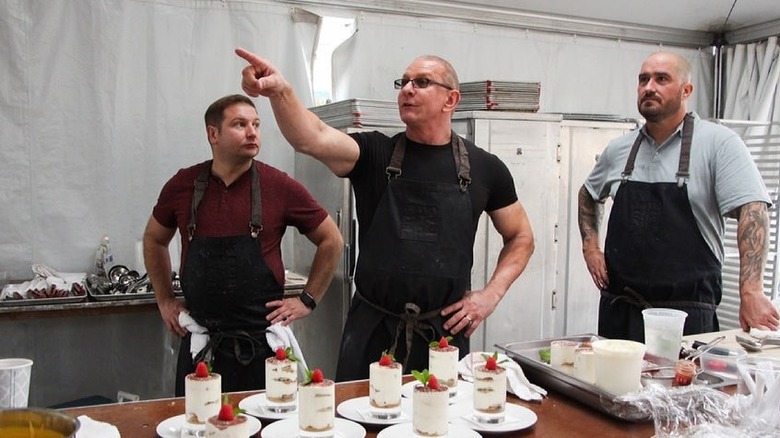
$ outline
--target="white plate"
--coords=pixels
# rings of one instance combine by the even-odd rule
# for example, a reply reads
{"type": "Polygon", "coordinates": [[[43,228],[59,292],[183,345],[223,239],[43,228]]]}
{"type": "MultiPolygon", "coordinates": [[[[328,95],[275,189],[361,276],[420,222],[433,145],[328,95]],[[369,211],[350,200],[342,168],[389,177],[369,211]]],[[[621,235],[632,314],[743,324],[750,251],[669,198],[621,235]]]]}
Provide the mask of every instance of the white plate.
{"type": "MultiPolygon", "coordinates": [[[[462,400],[466,400],[471,398],[473,393],[473,384],[459,379],[457,389],[457,393],[453,396],[449,398],[449,403],[453,404],[462,400]]],[[[408,382],[402,386],[402,396],[411,399],[414,388],[419,382],[415,380],[408,382]]]]}
{"type": "MultiPolygon", "coordinates": [[[[377,434],[377,438],[404,438],[417,437],[418,435],[414,434],[413,426],[411,422],[407,422],[390,426],[382,430],[377,434]]],[[[448,437],[467,438],[481,438],[480,434],[474,430],[462,424],[454,424],[450,423],[448,426],[448,437]]]]}
{"type": "Polygon", "coordinates": [[[364,396],[346,400],[337,406],[337,411],[341,416],[360,423],[376,425],[387,425],[394,424],[406,421],[411,421],[412,409],[411,399],[401,397],[401,414],[398,418],[392,419],[379,419],[371,416],[369,411],[370,407],[369,396],[364,396]]]}
{"type": "MultiPolygon", "coordinates": [[[[158,424],[156,431],[159,436],[163,438],[180,438],[181,432],[181,428],[185,420],[185,415],[183,414],[177,416],[171,417],[158,424]]],[[[252,436],[261,430],[261,422],[252,416],[244,415],[247,419],[247,427],[249,431],[249,435],[252,436]]]]}
{"type": "Polygon", "coordinates": [[[450,415],[450,424],[454,424],[461,425],[480,432],[487,432],[498,433],[523,430],[532,426],[537,422],[537,415],[529,409],[519,405],[507,403],[505,413],[505,419],[502,423],[496,424],[486,424],[477,422],[473,416],[473,407],[471,406],[460,408],[456,418],[450,415]]]}
{"type": "Polygon", "coordinates": [[[244,410],[246,413],[255,417],[269,419],[282,419],[297,415],[297,398],[296,401],[295,409],[285,413],[275,412],[267,409],[268,403],[265,393],[259,393],[242,399],[239,403],[239,408],[244,410]]]}
{"type": "MultiPolygon", "coordinates": [[[[262,429],[261,438],[299,438],[298,420],[297,416],[285,419],[274,422],[262,429]]],[[[335,431],[334,438],[364,438],[366,434],[366,430],[359,424],[352,421],[340,418],[335,418],[335,431]]]]}

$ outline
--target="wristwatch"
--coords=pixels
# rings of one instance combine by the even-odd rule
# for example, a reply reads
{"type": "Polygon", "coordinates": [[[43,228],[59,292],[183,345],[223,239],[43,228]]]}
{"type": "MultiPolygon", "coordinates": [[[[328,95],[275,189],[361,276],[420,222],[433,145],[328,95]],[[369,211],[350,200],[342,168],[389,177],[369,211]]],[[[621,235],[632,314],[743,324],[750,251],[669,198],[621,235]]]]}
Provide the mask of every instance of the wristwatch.
{"type": "Polygon", "coordinates": [[[317,304],[312,295],[305,291],[303,291],[299,296],[300,299],[306,307],[307,307],[311,310],[315,309],[317,304]]]}

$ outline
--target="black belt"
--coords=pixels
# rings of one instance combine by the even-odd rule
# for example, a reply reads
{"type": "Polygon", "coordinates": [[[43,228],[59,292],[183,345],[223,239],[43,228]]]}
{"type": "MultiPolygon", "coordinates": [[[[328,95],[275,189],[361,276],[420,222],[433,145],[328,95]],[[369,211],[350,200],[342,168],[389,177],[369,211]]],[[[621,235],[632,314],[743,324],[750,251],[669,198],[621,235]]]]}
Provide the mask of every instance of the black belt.
{"type": "Polygon", "coordinates": [[[435,339],[436,333],[434,326],[429,323],[423,322],[437,316],[442,308],[420,314],[420,307],[413,303],[406,303],[404,306],[405,312],[399,314],[393,313],[371,302],[356,291],[354,296],[361,300],[376,310],[386,315],[399,319],[392,345],[389,351],[390,355],[394,355],[401,332],[405,330],[406,352],[406,356],[402,363],[402,369],[406,370],[406,366],[411,352],[411,347],[414,333],[418,334],[424,339],[429,342],[435,339]]]}

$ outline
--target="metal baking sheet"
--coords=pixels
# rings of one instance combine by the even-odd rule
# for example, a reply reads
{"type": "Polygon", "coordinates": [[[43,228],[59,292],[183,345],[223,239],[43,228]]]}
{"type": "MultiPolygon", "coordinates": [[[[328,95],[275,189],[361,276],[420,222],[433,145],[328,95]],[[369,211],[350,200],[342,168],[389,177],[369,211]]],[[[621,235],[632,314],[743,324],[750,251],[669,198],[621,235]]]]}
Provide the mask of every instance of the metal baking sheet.
{"type": "Polygon", "coordinates": [[[516,342],[496,346],[520,364],[525,374],[530,381],[550,390],[558,392],[609,415],[614,416],[609,403],[617,396],[557,369],[542,361],[539,356],[539,350],[550,347],[552,340],[568,340],[578,342],[589,342],[600,337],[594,334],[577,335],[545,339],[536,341],[516,342]]]}
{"type": "Polygon", "coordinates": [[[85,295],[61,297],[43,298],[6,299],[0,301],[0,306],[25,306],[48,305],[52,305],[82,302],[86,300],[86,294],[85,295]]]}
{"type": "Polygon", "coordinates": [[[133,300],[137,300],[151,298],[153,299],[155,296],[154,292],[140,293],[126,293],[104,294],[92,294],[90,291],[90,298],[96,301],[112,301],[133,300]]]}
{"type": "MultiPolygon", "coordinates": [[[[649,412],[643,412],[623,401],[614,394],[573,376],[542,361],[539,356],[539,351],[550,347],[552,341],[559,340],[568,340],[578,342],[588,342],[604,338],[589,333],[585,334],[544,339],[536,341],[516,342],[496,346],[520,364],[525,374],[530,381],[548,389],[558,392],[583,404],[613,417],[635,422],[648,421],[652,419],[649,412]]],[[[727,386],[735,383],[707,373],[700,373],[697,377],[697,384],[703,384],[713,388],[727,386]]],[[[657,378],[649,379],[643,378],[643,385],[649,380],[671,387],[671,379],[666,380],[657,378]]]]}

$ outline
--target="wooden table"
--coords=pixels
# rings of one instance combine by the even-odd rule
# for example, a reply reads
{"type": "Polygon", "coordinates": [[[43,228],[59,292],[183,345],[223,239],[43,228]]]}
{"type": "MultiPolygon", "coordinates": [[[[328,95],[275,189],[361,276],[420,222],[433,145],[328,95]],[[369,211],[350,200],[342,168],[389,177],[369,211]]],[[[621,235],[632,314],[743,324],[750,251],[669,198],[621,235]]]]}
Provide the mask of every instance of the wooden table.
{"type": "MultiPolygon", "coordinates": [[[[534,426],[525,430],[497,435],[503,437],[629,437],[637,437],[646,438],[654,435],[653,422],[633,423],[618,420],[555,392],[551,392],[541,403],[530,403],[522,401],[510,395],[507,401],[526,407],[536,413],[538,420],[534,426]]],[[[118,428],[123,438],[149,438],[156,437],[156,426],[165,419],[184,413],[184,401],[182,397],[156,400],[69,409],[63,411],[73,416],[86,415],[93,419],[113,424],[118,428]]],[[[338,383],[336,389],[336,404],[352,398],[368,395],[368,383],[365,379],[359,381],[338,383]]],[[[735,334],[743,334],[739,329],[720,332],[687,336],[683,339],[689,343],[695,340],[708,341],[719,335],[728,336],[720,345],[730,348],[739,348],[734,339],[735,334]]],[[[258,392],[229,393],[229,400],[235,406],[244,398],[258,392]]],[[[780,347],[772,347],[759,354],[763,356],[780,357],[780,347]]],[[[367,431],[367,437],[373,438],[382,428],[378,426],[364,425],[367,431]]],[[[269,420],[262,419],[263,428],[269,424],[269,420]]],[[[410,381],[412,376],[405,376],[404,381],[410,381]]]]}
{"type": "MultiPolygon", "coordinates": [[[[648,438],[654,434],[653,422],[631,423],[614,419],[563,396],[552,393],[540,403],[530,403],[524,402],[510,395],[507,401],[529,408],[537,414],[538,421],[532,428],[512,433],[501,434],[502,437],[630,437],[648,438]]],[[[184,410],[184,398],[170,398],[157,400],[105,405],[63,410],[68,414],[74,416],[86,415],[95,420],[111,423],[118,428],[123,438],[156,438],[156,428],[159,423],[170,417],[182,414],[184,410]]],[[[336,405],[346,400],[368,395],[368,380],[359,381],[338,383],[336,390],[336,405]]],[[[258,392],[229,393],[229,400],[236,407],[240,400],[258,392]]],[[[367,431],[367,437],[373,438],[382,428],[378,426],[364,425],[367,431]]],[[[269,420],[261,419],[264,428],[269,424],[269,420]]],[[[411,376],[406,376],[405,381],[411,380],[411,376]]]]}

